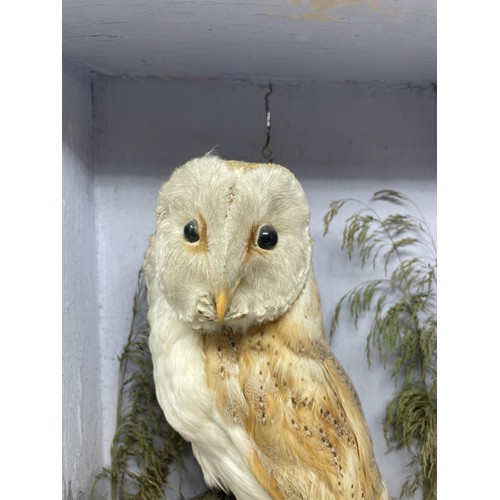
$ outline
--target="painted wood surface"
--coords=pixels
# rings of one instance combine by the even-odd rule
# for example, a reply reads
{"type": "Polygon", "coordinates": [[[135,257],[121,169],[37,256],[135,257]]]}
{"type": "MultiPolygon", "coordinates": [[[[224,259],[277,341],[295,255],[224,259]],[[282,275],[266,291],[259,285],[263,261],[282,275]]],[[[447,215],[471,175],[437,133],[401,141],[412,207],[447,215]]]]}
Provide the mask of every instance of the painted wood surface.
{"type": "Polygon", "coordinates": [[[145,76],[168,78],[253,78],[287,81],[302,80],[412,82],[429,82],[436,80],[436,0],[274,0],[265,2],[192,0],[168,2],[141,0],[133,3],[104,0],[97,3],[86,0],[64,0],[63,5],[63,49],[66,54],[100,72],[112,75],[145,76]]]}

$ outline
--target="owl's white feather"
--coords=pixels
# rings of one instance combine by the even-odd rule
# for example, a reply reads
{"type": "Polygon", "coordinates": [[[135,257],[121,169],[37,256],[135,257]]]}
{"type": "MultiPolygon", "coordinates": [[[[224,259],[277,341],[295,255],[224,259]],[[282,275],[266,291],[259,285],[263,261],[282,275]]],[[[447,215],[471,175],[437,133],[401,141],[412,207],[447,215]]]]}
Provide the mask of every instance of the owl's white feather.
{"type": "Polygon", "coordinates": [[[331,353],[324,334],[319,298],[312,268],[308,202],[300,184],[287,169],[274,165],[231,162],[209,155],[191,161],[175,171],[160,192],[157,209],[157,226],[145,255],[144,268],[148,287],[150,342],[158,400],[169,422],[192,446],[208,485],[230,490],[238,499],[293,498],[386,498],[386,492],[373,457],[371,440],[357,396],[347,376],[331,353]],[[270,227],[276,238],[266,245],[261,238],[270,227]],[[186,227],[196,233],[192,240],[186,227]]]}

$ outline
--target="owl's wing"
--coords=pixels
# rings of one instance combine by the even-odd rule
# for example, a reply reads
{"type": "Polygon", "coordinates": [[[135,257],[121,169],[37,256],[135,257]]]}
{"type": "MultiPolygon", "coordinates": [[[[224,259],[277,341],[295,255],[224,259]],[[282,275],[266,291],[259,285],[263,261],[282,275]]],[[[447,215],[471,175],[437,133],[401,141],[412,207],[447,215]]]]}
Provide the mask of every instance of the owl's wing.
{"type": "Polygon", "coordinates": [[[381,498],[383,489],[379,472],[373,455],[371,438],[356,394],[349,379],[334,357],[323,348],[321,356],[308,357],[306,353],[289,367],[287,384],[284,379],[275,387],[275,391],[263,398],[264,405],[249,404],[250,410],[245,426],[253,436],[259,451],[258,455],[264,468],[275,478],[280,491],[284,498],[351,498],[360,499],[381,498]]]}
{"type": "Polygon", "coordinates": [[[252,472],[273,499],[317,498],[382,499],[387,497],[373,454],[370,434],[356,393],[348,377],[331,352],[326,340],[306,341],[293,341],[304,337],[282,330],[290,327],[290,322],[274,322],[256,333],[239,338],[229,335],[207,337],[205,347],[209,384],[217,397],[217,405],[227,422],[242,425],[254,444],[248,460],[252,472]]]}

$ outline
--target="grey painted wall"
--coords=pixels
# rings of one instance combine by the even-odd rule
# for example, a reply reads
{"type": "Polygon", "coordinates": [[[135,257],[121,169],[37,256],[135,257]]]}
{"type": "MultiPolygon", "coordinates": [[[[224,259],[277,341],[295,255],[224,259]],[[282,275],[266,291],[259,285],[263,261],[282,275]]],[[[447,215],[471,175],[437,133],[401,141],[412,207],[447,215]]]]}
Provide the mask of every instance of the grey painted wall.
{"type": "MultiPolygon", "coordinates": [[[[100,321],[103,418],[102,460],[109,464],[109,449],[114,431],[114,416],[117,390],[118,358],[129,330],[133,294],[148,235],[154,231],[154,211],[158,190],[174,168],[192,157],[203,154],[215,147],[224,158],[262,161],[261,149],[265,141],[265,118],[264,99],[267,85],[245,81],[167,81],[156,79],[137,80],[100,77],[94,81],[95,122],[94,130],[95,205],[98,240],[97,251],[100,321]]],[[[354,284],[368,277],[369,271],[361,273],[356,262],[350,263],[340,249],[340,221],[332,227],[332,234],[323,238],[322,218],[332,199],[354,197],[367,201],[375,190],[387,187],[402,190],[416,201],[435,234],[436,204],[436,97],[432,87],[419,88],[378,84],[323,84],[275,85],[270,100],[272,119],[271,147],[276,161],[290,168],[303,184],[312,209],[311,231],[315,241],[314,262],[323,303],[325,324],[329,325],[335,303],[354,284]]],[[[376,454],[391,494],[396,495],[407,472],[403,465],[409,458],[402,452],[387,454],[381,425],[387,400],[393,389],[393,383],[377,362],[368,370],[364,351],[367,323],[361,322],[357,332],[347,320],[343,322],[331,346],[357,386],[373,436],[376,454]]],[[[193,465],[184,477],[186,497],[203,488],[197,467],[193,465]]],[[[89,317],[95,322],[97,304],[89,302],[89,317]]],[[[90,211],[93,203],[88,199],[86,206],[90,211]]],[[[82,186],[91,181],[89,177],[82,180],[82,186]]],[[[91,272],[95,261],[88,262],[91,272]]]]}
{"type": "MultiPolygon", "coordinates": [[[[261,150],[265,141],[265,116],[264,99],[268,85],[246,81],[165,81],[157,79],[138,80],[96,77],[92,96],[89,72],[66,61],[63,67],[63,473],[63,497],[82,497],[102,463],[109,464],[109,450],[113,434],[117,388],[118,360],[130,326],[132,299],[148,235],[154,230],[154,214],[157,192],[173,168],[216,147],[222,157],[261,162],[261,150]]],[[[341,220],[334,224],[330,235],[323,237],[322,219],[332,199],[354,197],[366,201],[375,190],[386,187],[403,190],[417,202],[435,235],[436,229],[436,101],[433,87],[417,88],[396,85],[306,83],[291,85],[274,85],[270,100],[272,124],[270,145],[276,161],[290,168],[303,184],[312,209],[311,231],[315,242],[314,263],[322,297],[325,325],[329,325],[335,303],[355,283],[372,275],[369,271],[360,272],[357,262],[350,263],[340,249],[341,220]]],[[[364,353],[367,322],[361,322],[356,332],[345,315],[331,346],[351,376],[359,392],[374,439],[376,454],[391,494],[396,494],[405,475],[405,453],[387,453],[381,426],[385,406],[394,384],[376,362],[369,371],[364,353]]],[[[184,476],[184,492],[187,496],[203,489],[200,472],[189,453],[185,454],[191,465],[184,476]]]]}
{"type": "Polygon", "coordinates": [[[63,217],[62,225],[63,291],[62,345],[63,351],[62,370],[63,398],[62,402],[63,420],[63,498],[79,498],[88,490],[91,479],[102,465],[102,429],[99,331],[98,324],[96,239],[94,209],[94,175],[92,163],[92,120],[91,81],[89,72],[64,60],[63,69],[62,163],[63,217]]]}

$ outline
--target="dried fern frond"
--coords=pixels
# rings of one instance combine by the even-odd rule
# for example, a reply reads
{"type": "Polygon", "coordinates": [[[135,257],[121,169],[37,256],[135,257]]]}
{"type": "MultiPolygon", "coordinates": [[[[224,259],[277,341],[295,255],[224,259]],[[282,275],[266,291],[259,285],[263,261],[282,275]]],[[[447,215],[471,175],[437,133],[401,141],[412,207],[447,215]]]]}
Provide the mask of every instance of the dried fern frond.
{"type": "Polygon", "coordinates": [[[138,289],[134,297],[133,318],[127,342],[119,361],[120,378],[116,420],[116,430],[111,449],[111,467],[103,469],[96,479],[107,478],[111,483],[111,500],[140,499],[154,500],[164,498],[168,471],[173,461],[181,465],[180,454],[185,445],[185,441],[167,422],[157,401],[153,378],[153,368],[148,342],[150,329],[147,320],[146,286],[142,272],[139,272],[138,289]]]}
{"type": "Polygon", "coordinates": [[[384,431],[388,444],[408,449],[414,457],[410,465],[413,473],[405,482],[401,491],[401,496],[414,494],[419,488],[423,489],[425,498],[436,499],[437,467],[437,441],[436,432],[437,410],[436,390],[437,384],[437,300],[436,296],[437,274],[436,246],[426,222],[414,202],[404,194],[388,189],[374,193],[373,201],[391,203],[403,208],[410,203],[418,214],[402,213],[391,214],[383,218],[368,204],[352,199],[343,199],[332,202],[324,218],[325,235],[328,233],[332,221],[349,201],[361,206],[346,219],[342,237],[342,247],[351,259],[355,252],[360,255],[362,269],[368,261],[375,270],[377,266],[383,267],[384,277],[362,282],[343,295],[336,305],[329,334],[333,336],[337,328],[341,311],[347,306],[356,327],[360,318],[371,310],[373,315],[366,346],[368,362],[371,363],[371,349],[375,347],[385,368],[391,362],[391,375],[400,390],[395,392],[387,406],[384,431]]]}

